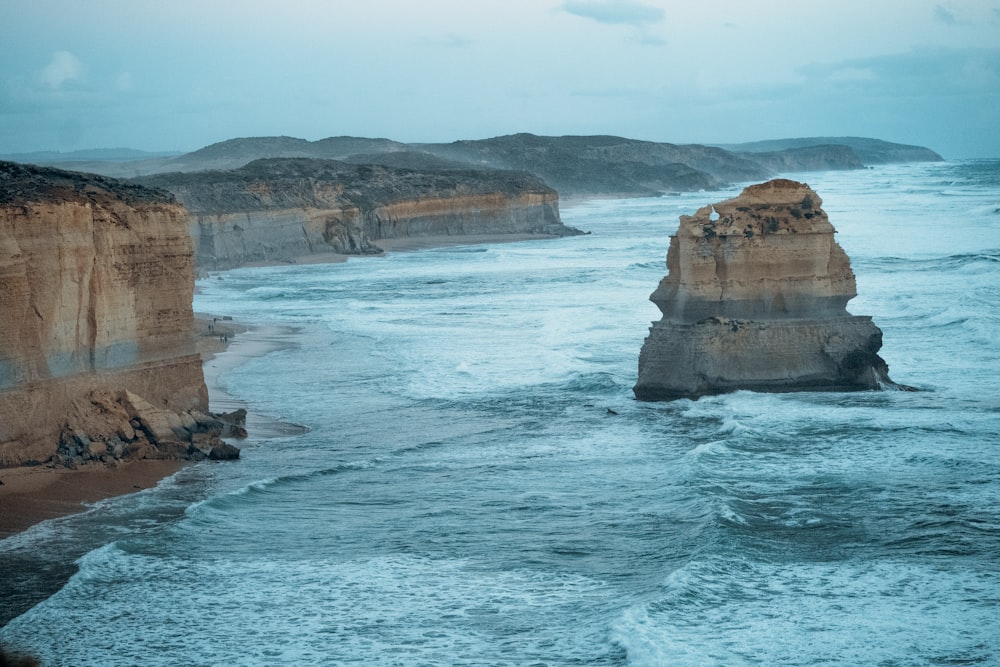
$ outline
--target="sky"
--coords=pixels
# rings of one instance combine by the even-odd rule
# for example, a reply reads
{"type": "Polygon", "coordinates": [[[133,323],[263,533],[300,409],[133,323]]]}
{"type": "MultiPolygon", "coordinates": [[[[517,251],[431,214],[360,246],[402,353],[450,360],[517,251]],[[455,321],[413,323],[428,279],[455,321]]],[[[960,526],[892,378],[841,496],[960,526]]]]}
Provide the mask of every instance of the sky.
{"type": "Polygon", "coordinates": [[[947,158],[1000,157],[1000,0],[1,0],[0,5],[0,153],[123,147],[152,151],[187,151],[235,137],[285,135],[312,140],[341,135],[384,137],[407,142],[445,142],[527,132],[543,135],[609,134],[670,143],[729,143],[802,136],[862,136],[930,147],[947,158]]]}

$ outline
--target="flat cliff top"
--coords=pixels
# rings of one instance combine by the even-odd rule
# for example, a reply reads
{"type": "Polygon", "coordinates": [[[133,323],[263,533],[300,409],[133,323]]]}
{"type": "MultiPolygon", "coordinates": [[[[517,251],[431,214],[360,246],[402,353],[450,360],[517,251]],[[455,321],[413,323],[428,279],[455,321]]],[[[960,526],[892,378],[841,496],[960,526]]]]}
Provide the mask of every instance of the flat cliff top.
{"type": "Polygon", "coordinates": [[[353,164],[340,161],[304,158],[272,158],[257,160],[238,169],[184,173],[178,172],[141,177],[134,182],[174,191],[192,213],[217,213],[305,207],[355,207],[364,211],[397,202],[461,196],[485,196],[499,194],[518,196],[532,194],[555,199],[557,193],[537,177],[524,172],[464,169],[413,169],[371,164],[353,164]]]}
{"type": "Polygon", "coordinates": [[[13,205],[42,202],[72,202],[106,205],[115,200],[129,205],[150,204],[173,204],[177,202],[172,194],[166,191],[108,177],[45,167],[0,161],[0,205],[13,205]]]}

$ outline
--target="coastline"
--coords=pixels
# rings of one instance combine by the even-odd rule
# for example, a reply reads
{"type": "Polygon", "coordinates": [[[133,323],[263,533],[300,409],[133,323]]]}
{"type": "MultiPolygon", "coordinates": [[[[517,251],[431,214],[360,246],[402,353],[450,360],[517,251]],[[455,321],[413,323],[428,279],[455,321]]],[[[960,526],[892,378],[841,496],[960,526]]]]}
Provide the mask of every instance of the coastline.
{"type": "Polygon", "coordinates": [[[73,469],[38,466],[0,469],[0,539],[16,534],[46,520],[86,511],[88,503],[93,503],[111,497],[125,495],[155,486],[159,481],[176,473],[189,462],[181,460],[155,460],[147,459],[122,463],[116,466],[90,465],[73,469]]]}
{"type": "MultiPolygon", "coordinates": [[[[14,535],[46,520],[86,511],[88,504],[154,487],[162,480],[178,472],[191,462],[179,459],[144,459],[120,462],[115,465],[87,464],[74,469],[48,467],[44,465],[0,468],[0,539],[14,535]]],[[[196,316],[196,349],[202,356],[211,409],[218,412],[231,409],[215,405],[213,399],[217,397],[224,406],[236,402],[224,400],[224,394],[218,386],[219,371],[210,375],[206,367],[230,347],[236,338],[251,329],[249,325],[216,318],[213,332],[208,325],[213,322],[212,316],[196,316]]],[[[251,355],[245,354],[240,357],[239,364],[251,355]]],[[[236,363],[224,367],[234,367],[236,363]]]]}
{"type": "Polygon", "coordinates": [[[373,240],[374,244],[383,249],[385,254],[396,252],[407,252],[430,249],[458,246],[510,243],[537,240],[548,240],[561,238],[557,235],[545,234],[518,233],[516,234],[483,234],[399,237],[373,240]]]}
{"type": "MultiPolygon", "coordinates": [[[[46,520],[86,511],[89,503],[150,488],[192,463],[185,460],[152,460],[146,459],[109,465],[87,464],[74,469],[43,466],[0,468],[0,540],[18,533],[46,520]]],[[[275,325],[256,325],[213,314],[195,313],[195,330],[196,350],[201,356],[204,377],[209,396],[209,411],[228,412],[247,407],[243,402],[229,394],[219,382],[222,376],[251,359],[293,345],[289,339],[297,332],[294,328],[275,325]]],[[[408,252],[447,247],[555,239],[559,236],[540,234],[474,234],[470,235],[410,237],[378,240],[377,244],[385,251],[384,255],[362,256],[358,258],[377,258],[393,252],[408,252]]],[[[246,429],[255,437],[276,437],[300,434],[306,431],[305,427],[248,411],[246,429]]],[[[255,263],[247,266],[336,263],[343,262],[354,256],[326,253],[298,258],[292,261],[255,263]]]]}
{"type": "MultiPolygon", "coordinates": [[[[199,338],[198,347],[203,360],[203,373],[209,396],[209,409],[214,413],[228,412],[248,408],[245,402],[229,394],[219,381],[221,377],[250,360],[295,345],[291,338],[299,331],[294,327],[278,325],[262,325],[224,319],[196,313],[196,320],[200,322],[199,331],[203,332],[199,338]],[[213,331],[208,334],[207,325],[214,320],[213,331]],[[219,333],[224,337],[219,341],[219,333]]],[[[309,429],[248,410],[245,425],[249,434],[256,439],[301,434],[309,429]]]]}

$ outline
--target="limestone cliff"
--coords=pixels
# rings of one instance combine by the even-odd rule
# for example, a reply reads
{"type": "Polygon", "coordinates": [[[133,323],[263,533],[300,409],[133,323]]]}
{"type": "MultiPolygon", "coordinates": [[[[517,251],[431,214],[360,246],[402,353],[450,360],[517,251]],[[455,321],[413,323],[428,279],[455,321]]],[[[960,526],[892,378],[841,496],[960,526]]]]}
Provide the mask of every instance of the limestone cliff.
{"type": "Polygon", "coordinates": [[[421,236],[453,236],[487,234],[529,234],[560,236],[580,233],[560,223],[557,193],[533,176],[524,173],[451,169],[421,170],[346,163],[332,160],[277,158],[256,161],[236,170],[154,175],[138,179],[143,183],[170,190],[191,212],[191,229],[199,270],[225,269],[253,262],[282,261],[321,253],[378,254],[378,239],[421,236]]]}
{"type": "Polygon", "coordinates": [[[834,238],[835,231],[822,207],[820,197],[806,185],[788,180],[775,180],[746,188],[739,197],[702,208],[692,216],[681,216],[677,234],[671,238],[667,256],[668,273],[650,297],[664,315],[652,326],[641,351],[635,395],[641,400],[666,400],[746,389],[768,391],[876,389],[890,384],[886,363],[877,355],[883,335],[869,317],[851,316],[845,304],[857,294],[849,259],[834,238]]]}
{"type": "MultiPolygon", "coordinates": [[[[61,441],[79,459],[114,456],[114,446],[156,446],[155,434],[145,432],[138,422],[207,408],[207,395],[199,358],[194,349],[192,303],[194,268],[185,210],[167,193],[95,176],[0,162],[0,309],[5,324],[0,332],[0,466],[55,460],[61,441]],[[134,410],[140,398],[151,410],[134,410]]],[[[172,440],[184,439],[181,428],[172,440]]]]}

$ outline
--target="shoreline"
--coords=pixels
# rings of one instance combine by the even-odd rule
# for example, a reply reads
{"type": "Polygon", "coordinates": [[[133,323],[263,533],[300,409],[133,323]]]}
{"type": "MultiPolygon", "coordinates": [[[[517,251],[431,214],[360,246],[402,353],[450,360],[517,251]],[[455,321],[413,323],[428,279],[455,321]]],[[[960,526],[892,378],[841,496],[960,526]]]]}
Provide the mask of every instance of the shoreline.
{"type": "MultiPolygon", "coordinates": [[[[0,468],[0,540],[18,534],[41,522],[86,511],[90,503],[151,488],[192,463],[186,460],[143,459],[118,463],[114,465],[88,464],[74,469],[49,467],[45,465],[0,468]]],[[[294,327],[252,324],[213,314],[195,313],[195,341],[197,354],[201,354],[203,373],[209,397],[209,410],[218,413],[247,408],[244,402],[228,393],[218,380],[228,372],[254,358],[295,345],[290,339],[298,331],[294,327]]],[[[428,249],[555,239],[561,237],[545,234],[474,234],[470,235],[407,237],[375,241],[384,250],[384,254],[357,256],[359,259],[383,257],[394,252],[415,252],[428,249]]],[[[255,439],[303,434],[309,429],[305,427],[248,411],[246,429],[255,439]]],[[[254,263],[245,266],[276,266],[290,264],[342,263],[355,256],[332,253],[324,253],[283,261],[254,263]]]]}
{"type": "Polygon", "coordinates": [[[286,266],[326,264],[338,264],[353,260],[379,259],[398,252],[412,252],[461,246],[470,246],[487,244],[496,245],[510,243],[556,239],[564,237],[552,234],[534,233],[513,233],[509,234],[478,234],[414,236],[371,240],[383,252],[372,254],[348,254],[325,252],[305,255],[284,259],[261,260],[242,264],[227,269],[197,269],[197,279],[241,268],[260,268],[286,266]]]}
{"type": "Polygon", "coordinates": [[[89,504],[112,497],[126,495],[156,486],[161,480],[174,474],[190,463],[184,460],[143,459],[121,463],[115,466],[89,465],[74,469],[39,466],[0,469],[0,540],[14,535],[44,521],[86,511],[89,504]]]}
{"type": "Polygon", "coordinates": [[[408,252],[451,247],[490,244],[500,244],[541,240],[549,240],[563,238],[557,235],[538,233],[514,233],[510,234],[479,234],[398,237],[371,241],[385,252],[381,255],[361,256],[377,258],[395,252],[408,252]]]}
{"type": "MultiPolygon", "coordinates": [[[[48,467],[44,465],[0,468],[0,540],[18,534],[41,522],[86,511],[89,504],[151,488],[192,463],[182,459],[142,459],[122,462],[113,465],[89,464],[73,469],[48,467]]],[[[195,331],[196,351],[202,356],[203,371],[209,395],[209,409],[214,412],[228,412],[245,406],[222,389],[218,382],[220,375],[252,358],[290,344],[276,340],[295,331],[278,327],[257,328],[249,324],[203,314],[195,314],[195,331]],[[264,334],[255,340],[243,340],[247,335],[259,330],[264,334]],[[226,354],[234,346],[237,354],[226,354]]],[[[284,434],[302,431],[253,414],[255,436],[260,429],[265,435],[284,434]]]]}
{"type": "MultiPolygon", "coordinates": [[[[198,350],[202,357],[203,373],[209,396],[209,411],[216,413],[229,412],[240,409],[249,409],[244,401],[228,393],[220,382],[220,378],[234,369],[255,358],[297,345],[292,339],[299,331],[295,327],[279,325],[260,325],[214,317],[196,312],[200,332],[198,350]],[[207,332],[207,325],[214,320],[213,331],[207,332]],[[219,332],[226,338],[220,342],[219,332]]],[[[245,425],[249,435],[255,439],[303,434],[308,428],[248,410],[245,425]]]]}

